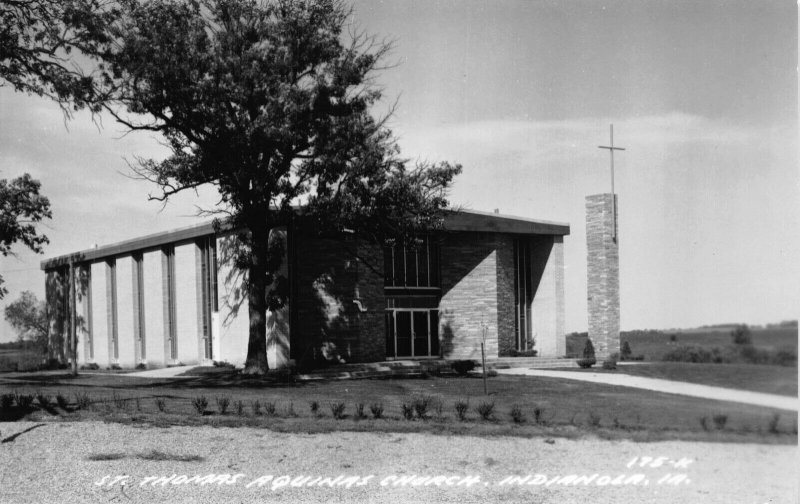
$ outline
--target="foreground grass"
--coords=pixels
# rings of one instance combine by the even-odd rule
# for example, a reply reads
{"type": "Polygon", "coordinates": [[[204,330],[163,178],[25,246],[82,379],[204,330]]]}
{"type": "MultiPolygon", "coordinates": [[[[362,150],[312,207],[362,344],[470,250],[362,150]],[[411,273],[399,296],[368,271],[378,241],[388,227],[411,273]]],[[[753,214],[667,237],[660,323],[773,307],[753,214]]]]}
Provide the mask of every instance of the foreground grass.
{"type": "Polygon", "coordinates": [[[0,412],[2,420],[39,420],[56,417],[72,421],[98,420],[160,426],[184,425],[247,426],[267,428],[278,431],[307,433],[339,431],[426,432],[435,434],[489,436],[497,435],[581,437],[586,435],[642,441],[685,439],[691,440],[787,443],[797,443],[797,413],[605,385],[535,377],[499,376],[489,380],[489,396],[484,396],[481,378],[438,377],[425,379],[390,379],[284,383],[223,373],[180,380],[151,380],[115,375],[71,377],[61,372],[6,376],[0,383],[0,394],[12,393],[52,396],[54,403],[42,408],[35,400],[33,408],[25,411],[15,405],[0,412]],[[430,403],[422,418],[404,419],[403,404],[410,405],[415,397],[429,397],[430,403]],[[476,409],[482,404],[494,404],[489,420],[483,420],[476,409]],[[469,402],[464,422],[459,419],[455,407],[456,402],[469,402]],[[373,419],[369,406],[381,404],[384,418],[373,419]],[[199,415],[196,406],[199,396],[208,400],[204,413],[199,415]],[[332,406],[344,404],[343,417],[335,420],[332,406]],[[65,409],[54,404],[58,393],[69,400],[65,409]],[[522,422],[516,423],[510,414],[514,406],[518,406],[522,422]],[[226,413],[222,414],[217,398],[228,398],[226,413]],[[364,418],[356,417],[357,404],[364,404],[364,418]],[[76,398],[88,400],[80,409],[76,398]],[[243,408],[240,415],[235,405],[241,400],[243,408]]]}
{"type": "Polygon", "coordinates": [[[649,362],[641,364],[619,364],[616,370],[605,370],[599,364],[589,369],[571,368],[564,368],[563,371],[606,373],[619,373],[628,375],[662,379],[766,393],[797,397],[798,389],[797,368],[767,365],[743,364],[725,364],[669,362],[649,362]]]}

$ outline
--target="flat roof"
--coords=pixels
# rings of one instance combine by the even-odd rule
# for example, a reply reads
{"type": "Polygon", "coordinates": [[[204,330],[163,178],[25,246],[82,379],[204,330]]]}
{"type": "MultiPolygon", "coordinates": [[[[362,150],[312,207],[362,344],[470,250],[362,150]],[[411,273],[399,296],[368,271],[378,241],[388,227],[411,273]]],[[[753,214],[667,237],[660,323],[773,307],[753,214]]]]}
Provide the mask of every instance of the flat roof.
{"type": "MultiPolygon", "coordinates": [[[[148,235],[112,244],[88,249],[43,260],[40,264],[40,269],[45,270],[75,262],[88,262],[148,249],[160,247],[164,245],[191,240],[216,233],[215,232],[212,220],[194,225],[148,235]]],[[[489,232],[521,234],[567,235],[571,232],[569,224],[542,220],[537,220],[514,216],[470,210],[458,210],[449,212],[444,219],[444,231],[489,232]]]]}

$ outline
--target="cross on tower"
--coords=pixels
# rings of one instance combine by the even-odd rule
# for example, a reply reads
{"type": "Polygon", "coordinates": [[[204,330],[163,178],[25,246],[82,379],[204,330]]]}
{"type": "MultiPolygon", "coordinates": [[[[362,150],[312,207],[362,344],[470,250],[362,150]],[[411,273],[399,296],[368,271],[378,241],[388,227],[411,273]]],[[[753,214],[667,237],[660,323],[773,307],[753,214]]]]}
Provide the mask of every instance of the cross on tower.
{"type": "Polygon", "coordinates": [[[611,179],[612,209],[612,239],[616,242],[616,229],[617,225],[616,220],[616,200],[614,188],[614,151],[617,150],[624,151],[626,148],[616,147],[614,146],[613,133],[613,123],[610,126],[610,146],[597,146],[602,149],[608,149],[610,153],[611,179]]]}

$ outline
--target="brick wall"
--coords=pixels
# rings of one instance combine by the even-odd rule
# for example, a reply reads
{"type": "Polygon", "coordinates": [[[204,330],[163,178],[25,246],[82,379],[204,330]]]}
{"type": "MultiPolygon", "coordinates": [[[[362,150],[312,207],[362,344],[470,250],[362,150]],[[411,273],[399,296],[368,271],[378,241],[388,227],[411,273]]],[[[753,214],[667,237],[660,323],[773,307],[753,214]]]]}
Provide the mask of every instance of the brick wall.
{"type": "Polygon", "coordinates": [[[514,238],[510,235],[495,235],[494,244],[496,255],[497,314],[497,341],[498,351],[490,356],[510,356],[512,351],[516,348],[515,307],[514,276],[515,272],[514,255],[514,238]]]}
{"type": "Polygon", "coordinates": [[[612,237],[612,207],[615,197],[610,194],[599,194],[586,197],[587,262],[588,266],[588,334],[594,345],[597,357],[603,357],[619,352],[619,338],[620,320],[618,235],[616,242],[612,237]]]}
{"type": "MultiPolygon", "coordinates": [[[[497,235],[488,233],[450,233],[444,236],[441,248],[441,268],[442,294],[440,305],[440,326],[439,330],[444,358],[451,359],[481,359],[481,344],[484,326],[486,330],[486,355],[497,357],[498,353],[498,303],[497,282],[498,274],[497,235]]],[[[500,263],[503,264],[506,260],[501,256],[500,263]]],[[[513,331],[513,317],[511,321],[513,331]]]]}

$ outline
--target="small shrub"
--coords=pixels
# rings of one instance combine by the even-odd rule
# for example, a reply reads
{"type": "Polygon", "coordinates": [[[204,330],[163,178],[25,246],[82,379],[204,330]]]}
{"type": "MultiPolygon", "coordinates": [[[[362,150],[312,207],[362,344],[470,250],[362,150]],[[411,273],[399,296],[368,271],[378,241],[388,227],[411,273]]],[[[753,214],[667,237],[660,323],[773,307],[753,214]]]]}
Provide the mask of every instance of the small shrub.
{"type": "Polygon", "coordinates": [[[795,366],[797,363],[797,352],[793,347],[787,346],[778,349],[775,353],[772,359],[772,363],[782,366],[795,366]]]}
{"type": "Polygon", "coordinates": [[[480,415],[483,420],[490,420],[492,416],[494,408],[494,402],[483,402],[475,408],[476,412],[480,415]]]}
{"type": "Polygon", "coordinates": [[[383,417],[384,407],[382,403],[374,403],[370,405],[370,410],[372,414],[374,419],[379,419],[383,417]]]}
{"type": "Polygon", "coordinates": [[[330,403],[330,408],[332,415],[335,419],[342,419],[346,416],[344,414],[346,406],[344,402],[339,402],[335,403],[330,403]]]}
{"type": "Polygon", "coordinates": [[[595,428],[600,427],[601,420],[601,416],[600,415],[593,412],[589,412],[588,417],[588,422],[591,427],[595,428]]]}
{"type": "Polygon", "coordinates": [[[32,405],[35,396],[28,394],[15,394],[15,399],[18,405],[21,409],[25,410],[29,409],[32,405]]]}
{"type": "Polygon", "coordinates": [[[159,412],[164,413],[166,412],[166,403],[164,398],[158,397],[156,398],[155,399],[155,403],[159,412]]]}
{"type": "Polygon", "coordinates": [[[274,402],[266,402],[265,405],[265,411],[268,416],[275,416],[276,414],[276,406],[274,402]]]}
{"type": "Polygon", "coordinates": [[[434,398],[436,399],[432,399],[432,403],[436,418],[440,420],[443,418],[443,409],[444,405],[442,400],[439,398],[434,398]]]}
{"type": "Polygon", "coordinates": [[[368,417],[365,415],[364,410],[365,406],[364,403],[357,403],[355,408],[355,412],[354,419],[356,420],[360,420],[368,417]]]}
{"type": "Polygon", "coordinates": [[[593,345],[590,339],[587,339],[583,351],[582,358],[577,360],[578,365],[582,368],[589,368],[595,364],[596,364],[595,350],[593,345]]]}
{"type": "Polygon", "coordinates": [[[123,410],[128,408],[129,403],[128,399],[118,395],[114,391],[112,398],[112,400],[117,410],[123,410]]]}
{"type": "Polygon", "coordinates": [[[225,415],[230,403],[230,399],[226,396],[220,396],[216,397],[216,401],[219,412],[221,415],[225,415]]]}
{"type": "Polygon", "coordinates": [[[242,400],[237,400],[234,404],[234,408],[237,416],[244,416],[244,412],[245,406],[242,400]]]}
{"type": "Polygon", "coordinates": [[[413,420],[414,416],[414,409],[413,404],[408,404],[404,402],[401,406],[403,415],[405,419],[410,421],[413,420]]]}
{"type": "Polygon", "coordinates": [[[140,412],[141,410],[141,405],[140,396],[139,398],[138,396],[134,398],[135,404],[135,408],[137,412],[140,412]]]}
{"type": "Polygon", "coordinates": [[[712,419],[715,426],[718,430],[722,430],[725,428],[728,418],[728,416],[724,414],[716,414],[712,416],[712,419]]]}
{"type": "Polygon", "coordinates": [[[251,402],[251,406],[252,412],[254,416],[258,416],[262,414],[261,411],[261,404],[259,400],[254,400],[251,402]]]}
{"type": "Polygon", "coordinates": [[[36,394],[36,398],[40,406],[45,409],[50,407],[51,401],[51,397],[41,392],[37,392],[36,394]]]}
{"type": "Polygon", "coordinates": [[[677,342],[677,334],[671,334],[669,338],[672,343],[677,342]]]}
{"type": "Polygon", "coordinates": [[[474,361],[470,360],[456,360],[451,365],[452,369],[460,376],[467,376],[468,373],[475,369],[476,366],[474,361]]]}
{"type": "Polygon", "coordinates": [[[96,363],[88,363],[80,366],[80,370],[97,370],[101,367],[96,363]]]}
{"type": "Polygon", "coordinates": [[[140,363],[135,366],[136,371],[137,370],[145,370],[147,369],[147,365],[144,363],[140,363]]]}
{"type": "Polygon", "coordinates": [[[13,404],[14,400],[14,395],[10,393],[7,393],[0,396],[0,406],[4,410],[10,409],[13,404]]]}
{"type": "Polygon", "coordinates": [[[120,365],[116,363],[112,364],[106,369],[111,370],[120,370],[122,369],[120,365]]]}
{"type": "Polygon", "coordinates": [[[214,367],[225,368],[231,369],[235,368],[235,365],[230,363],[226,361],[212,361],[214,367]]]}
{"type": "Polygon", "coordinates": [[[516,404],[511,406],[510,415],[514,423],[520,424],[525,422],[525,416],[522,409],[523,408],[519,405],[516,404]]]}
{"type": "Polygon", "coordinates": [[[633,357],[634,362],[635,361],[644,361],[645,358],[644,354],[640,354],[633,357]]]}
{"type": "Polygon", "coordinates": [[[544,417],[543,419],[544,410],[543,408],[539,406],[535,406],[533,409],[534,419],[535,423],[538,425],[544,424],[544,417]]]}
{"type": "Polygon", "coordinates": [[[204,396],[196,396],[192,401],[192,405],[195,409],[199,415],[203,415],[205,412],[208,405],[208,399],[204,396]]]}
{"type": "Polygon", "coordinates": [[[432,400],[431,396],[421,396],[413,398],[412,405],[416,414],[419,419],[425,420],[428,408],[432,400]]]}
{"type": "Polygon", "coordinates": [[[704,431],[710,431],[710,427],[707,416],[704,416],[699,419],[701,426],[704,431]]]}
{"type": "Polygon", "coordinates": [[[577,359],[576,362],[579,366],[580,367],[585,369],[590,368],[595,364],[596,364],[596,358],[580,358],[582,359],[577,359]]]}
{"type": "Polygon", "coordinates": [[[309,405],[312,415],[317,416],[318,416],[319,412],[319,405],[318,401],[310,401],[309,405]]]}
{"type": "Polygon", "coordinates": [[[454,406],[457,416],[460,421],[466,421],[466,414],[469,409],[469,402],[464,400],[459,400],[455,402],[454,406]]]}
{"type": "Polygon", "coordinates": [[[68,399],[59,392],[56,396],[56,402],[61,409],[66,410],[68,407],[68,399]]]}
{"type": "Polygon", "coordinates": [[[486,376],[492,378],[498,376],[498,372],[494,369],[489,369],[486,374],[486,376]]]}
{"type": "Polygon", "coordinates": [[[617,362],[614,358],[609,358],[604,360],[602,364],[602,368],[606,370],[616,370],[617,368],[617,362]]]}
{"type": "Polygon", "coordinates": [[[620,358],[622,361],[631,360],[632,356],[632,351],[630,345],[628,341],[624,341],[621,350],[620,358]]]}
{"type": "Polygon", "coordinates": [[[293,402],[290,402],[286,408],[285,412],[287,417],[296,417],[298,416],[294,409],[293,402]]]}
{"type": "Polygon", "coordinates": [[[769,432],[773,434],[778,434],[779,432],[778,426],[780,419],[780,414],[776,413],[775,413],[771,419],[770,419],[768,427],[769,432]]]}

